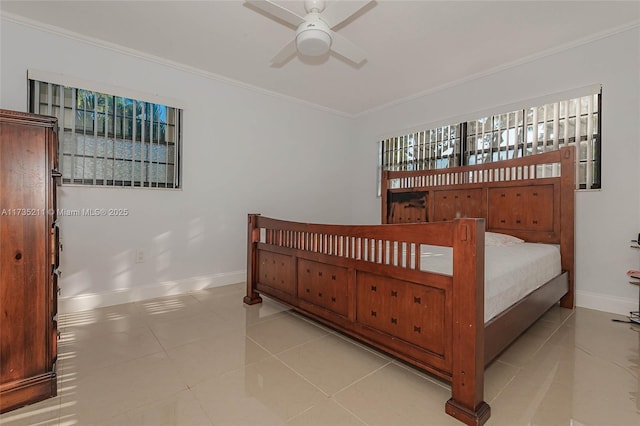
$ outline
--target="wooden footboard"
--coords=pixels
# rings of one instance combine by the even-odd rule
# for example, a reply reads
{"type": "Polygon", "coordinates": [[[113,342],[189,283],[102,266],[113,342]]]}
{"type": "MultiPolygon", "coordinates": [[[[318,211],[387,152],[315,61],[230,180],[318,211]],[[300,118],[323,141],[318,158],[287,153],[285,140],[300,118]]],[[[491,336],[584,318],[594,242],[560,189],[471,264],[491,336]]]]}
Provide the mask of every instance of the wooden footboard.
{"type": "Polygon", "coordinates": [[[484,367],[555,303],[567,308],[574,307],[574,147],[564,147],[559,150],[500,162],[445,169],[404,172],[383,171],[382,180],[382,225],[368,226],[323,225],[288,222],[249,214],[248,234],[247,293],[245,304],[259,303],[261,292],[286,303],[296,310],[451,382],[453,395],[446,405],[446,412],[470,426],[482,424],[490,417],[490,407],[483,401],[484,367]],[[526,241],[560,245],[562,273],[485,325],[484,320],[484,250],[485,230],[513,235],[526,241]],[[453,249],[452,276],[421,270],[421,245],[447,246],[453,249]]]}
{"type": "Polygon", "coordinates": [[[246,304],[260,303],[260,293],[273,297],[312,318],[385,351],[452,383],[452,396],[446,405],[446,412],[467,424],[483,424],[490,416],[489,406],[483,401],[484,343],[484,221],[480,219],[459,219],[454,221],[415,225],[348,226],[294,223],[249,214],[248,227],[248,270],[246,304]],[[443,275],[422,270],[420,251],[422,245],[446,246],[453,248],[453,275],[443,275]]]}

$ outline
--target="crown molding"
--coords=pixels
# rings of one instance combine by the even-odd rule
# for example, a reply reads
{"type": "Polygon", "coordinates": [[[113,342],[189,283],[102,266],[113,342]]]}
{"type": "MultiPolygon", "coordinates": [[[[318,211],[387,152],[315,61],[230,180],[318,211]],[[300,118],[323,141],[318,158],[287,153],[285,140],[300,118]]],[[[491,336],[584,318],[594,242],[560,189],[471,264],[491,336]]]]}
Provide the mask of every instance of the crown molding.
{"type": "Polygon", "coordinates": [[[358,118],[426,96],[479,79],[525,64],[590,43],[624,32],[640,27],[640,20],[636,20],[627,24],[616,27],[567,43],[503,64],[478,73],[474,74],[407,96],[355,114],[353,114],[353,118],[358,118]]]}
{"type": "Polygon", "coordinates": [[[432,88],[401,98],[361,112],[352,114],[330,108],[298,98],[276,92],[197,68],[96,38],[87,36],[52,25],[33,20],[11,13],[0,11],[0,19],[57,35],[108,50],[165,66],[187,73],[272,97],[290,102],[304,105],[308,107],[345,118],[355,119],[423,97],[485,77],[565,51],[640,27],[640,20],[635,20],[629,23],[613,28],[521,58],[432,88]]]}
{"type": "Polygon", "coordinates": [[[187,73],[233,86],[282,100],[302,105],[331,114],[346,118],[354,118],[354,115],[330,108],[291,96],[276,92],[197,68],[124,46],[81,34],[48,24],[11,13],[0,11],[0,20],[2,20],[67,38],[107,50],[178,70],[187,73]]]}

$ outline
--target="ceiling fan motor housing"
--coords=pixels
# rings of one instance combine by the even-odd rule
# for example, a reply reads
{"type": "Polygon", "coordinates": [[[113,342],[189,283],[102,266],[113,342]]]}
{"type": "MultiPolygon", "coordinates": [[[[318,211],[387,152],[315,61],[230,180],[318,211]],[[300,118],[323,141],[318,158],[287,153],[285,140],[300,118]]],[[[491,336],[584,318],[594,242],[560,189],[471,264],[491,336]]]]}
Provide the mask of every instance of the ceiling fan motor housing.
{"type": "MultiPolygon", "coordinates": [[[[321,57],[328,58],[329,51],[333,51],[341,58],[359,65],[366,59],[366,52],[332,29],[341,27],[351,19],[367,4],[373,1],[349,1],[345,0],[333,3],[329,11],[325,10],[325,0],[304,0],[304,6],[307,13],[303,16],[286,8],[271,0],[245,0],[245,2],[271,16],[279,22],[284,22],[296,28],[295,38],[284,46],[271,61],[272,66],[280,67],[296,55],[310,57],[321,57]]],[[[308,64],[320,63],[312,61],[308,64]]]]}
{"type": "Polygon", "coordinates": [[[329,51],[332,41],[329,27],[317,15],[317,13],[311,13],[305,17],[305,21],[298,28],[296,32],[296,46],[299,53],[308,56],[319,56],[323,55],[329,51]]]}

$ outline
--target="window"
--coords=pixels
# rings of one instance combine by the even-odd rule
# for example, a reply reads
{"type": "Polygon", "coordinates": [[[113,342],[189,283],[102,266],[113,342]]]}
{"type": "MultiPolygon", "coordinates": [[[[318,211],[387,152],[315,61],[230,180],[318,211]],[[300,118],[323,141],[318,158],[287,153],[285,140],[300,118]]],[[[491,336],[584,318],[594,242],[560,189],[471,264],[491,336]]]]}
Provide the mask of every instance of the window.
{"type": "Polygon", "coordinates": [[[29,80],[29,107],[31,112],[55,116],[59,119],[59,163],[63,184],[126,187],[180,188],[180,163],[182,110],[157,103],[149,102],[36,80],[29,80]]]}
{"type": "Polygon", "coordinates": [[[571,145],[577,146],[576,182],[579,189],[595,189],[601,187],[601,131],[600,127],[601,93],[589,95],[506,113],[486,116],[473,120],[383,140],[380,144],[380,156],[379,163],[384,170],[424,170],[478,164],[531,155],[557,149],[562,146],[571,145]]]}
{"type": "Polygon", "coordinates": [[[450,125],[398,137],[390,138],[382,142],[383,149],[382,162],[384,170],[406,171],[415,170],[425,170],[437,168],[455,167],[461,165],[460,151],[461,143],[460,125],[450,125]]]}

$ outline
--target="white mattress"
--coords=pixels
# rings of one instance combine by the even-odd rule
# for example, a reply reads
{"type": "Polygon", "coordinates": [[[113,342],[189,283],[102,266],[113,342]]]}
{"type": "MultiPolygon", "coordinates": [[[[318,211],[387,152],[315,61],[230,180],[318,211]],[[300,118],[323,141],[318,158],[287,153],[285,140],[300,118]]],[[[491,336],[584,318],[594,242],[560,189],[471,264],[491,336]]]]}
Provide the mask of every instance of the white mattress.
{"type": "MultiPolygon", "coordinates": [[[[486,246],[485,253],[485,304],[484,315],[485,323],[530,293],[561,273],[560,248],[556,245],[532,243],[522,243],[508,246],[486,246]]],[[[421,253],[421,270],[451,275],[453,266],[452,257],[452,247],[422,246],[421,253]]]]}

